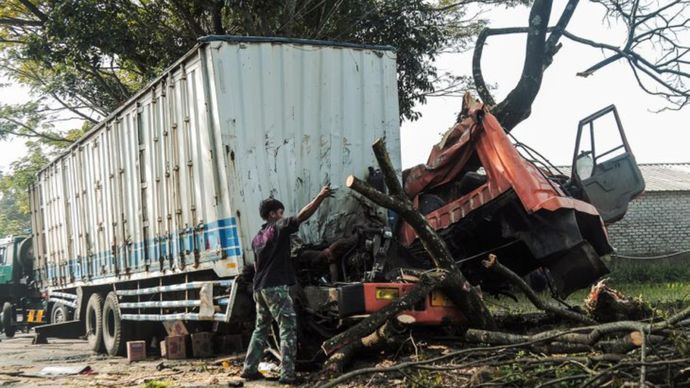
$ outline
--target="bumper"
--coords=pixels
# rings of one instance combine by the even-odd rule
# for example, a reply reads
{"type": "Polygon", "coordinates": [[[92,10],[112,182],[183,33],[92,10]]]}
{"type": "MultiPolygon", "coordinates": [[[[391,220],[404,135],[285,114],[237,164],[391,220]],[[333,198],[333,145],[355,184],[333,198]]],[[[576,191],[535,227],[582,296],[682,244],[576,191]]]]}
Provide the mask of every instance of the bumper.
{"type": "MultiPolygon", "coordinates": [[[[399,297],[403,296],[413,288],[416,284],[404,283],[355,283],[338,288],[338,310],[341,318],[357,315],[370,314],[380,310],[399,297]]],[[[457,307],[450,302],[440,291],[433,291],[410,310],[402,311],[398,316],[403,321],[410,324],[431,326],[452,323],[461,323],[466,320],[457,307]]]]}

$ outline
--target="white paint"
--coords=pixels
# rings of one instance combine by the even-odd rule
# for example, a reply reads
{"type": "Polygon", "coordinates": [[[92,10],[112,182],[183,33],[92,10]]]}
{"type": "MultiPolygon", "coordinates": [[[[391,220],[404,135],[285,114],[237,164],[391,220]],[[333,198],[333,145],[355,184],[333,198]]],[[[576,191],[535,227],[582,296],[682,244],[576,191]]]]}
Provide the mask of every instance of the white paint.
{"type": "MultiPolygon", "coordinates": [[[[76,144],[39,174],[32,197],[34,239],[39,269],[53,264],[63,281],[62,286],[130,280],[160,273],[190,272],[211,266],[219,276],[233,276],[242,270],[243,260],[253,261],[250,241],[262,223],[258,213],[258,202],[272,194],[284,202],[287,214],[294,214],[312,198],[324,184],[342,185],[349,174],[366,177],[368,166],[377,166],[370,146],[378,137],[386,137],[394,166],[400,166],[400,154],[395,55],[392,51],[277,42],[215,42],[198,46],[94,128],[76,144]],[[180,242],[198,226],[236,217],[241,252],[219,260],[220,250],[201,248],[201,267],[194,269],[189,245],[180,242]],[[185,260],[179,254],[159,268],[160,246],[187,253],[185,260]],[[83,259],[77,269],[66,266],[79,256],[83,259]],[[118,260],[112,259],[111,250],[116,249],[118,260]],[[77,270],[76,280],[69,278],[77,270]]],[[[342,232],[346,218],[361,220],[359,206],[348,190],[340,190],[301,230],[301,237],[308,242],[318,242],[342,232]]],[[[206,232],[228,231],[228,227],[206,227],[206,232]]]]}
{"type": "MultiPolygon", "coordinates": [[[[233,216],[239,216],[241,238],[246,244],[259,229],[263,222],[258,216],[259,201],[272,195],[286,205],[286,215],[294,215],[316,195],[324,184],[343,187],[348,174],[366,178],[368,166],[377,166],[371,147],[376,138],[385,136],[394,166],[400,166],[399,128],[395,58],[394,52],[336,47],[287,44],[214,44],[207,50],[211,55],[214,102],[218,107],[218,124],[221,130],[222,147],[216,148],[224,155],[224,165],[218,170],[227,172],[228,195],[233,216]]],[[[317,242],[323,237],[331,238],[342,235],[346,217],[353,221],[362,218],[347,215],[359,208],[348,190],[343,188],[336,193],[336,197],[326,201],[315,215],[300,228],[300,236],[307,242],[317,242]]]]}

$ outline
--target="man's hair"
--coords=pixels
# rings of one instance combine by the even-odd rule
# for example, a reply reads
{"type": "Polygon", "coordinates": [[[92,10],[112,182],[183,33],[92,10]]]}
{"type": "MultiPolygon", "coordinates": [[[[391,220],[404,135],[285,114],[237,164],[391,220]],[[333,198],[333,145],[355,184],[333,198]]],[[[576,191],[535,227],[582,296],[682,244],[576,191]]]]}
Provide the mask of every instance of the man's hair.
{"type": "Polygon", "coordinates": [[[270,212],[280,210],[284,210],[284,206],[279,200],[272,198],[267,198],[269,199],[262,200],[260,204],[259,209],[260,215],[262,219],[267,220],[270,212]]]}

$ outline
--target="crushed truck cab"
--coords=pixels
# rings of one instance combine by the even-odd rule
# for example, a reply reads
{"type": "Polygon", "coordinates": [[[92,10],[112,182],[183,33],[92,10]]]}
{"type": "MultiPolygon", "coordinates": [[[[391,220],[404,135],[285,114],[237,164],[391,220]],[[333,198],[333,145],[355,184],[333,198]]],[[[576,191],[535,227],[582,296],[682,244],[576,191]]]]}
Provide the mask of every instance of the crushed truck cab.
{"type": "MultiPolygon", "coordinates": [[[[495,117],[482,104],[475,104],[463,120],[456,124],[433,149],[427,163],[403,172],[404,189],[437,232],[441,234],[469,280],[490,292],[500,292],[505,285],[502,279],[491,276],[479,264],[487,253],[495,253],[505,265],[522,276],[538,268],[547,268],[558,294],[563,297],[590,284],[608,271],[601,258],[613,252],[597,204],[615,202],[621,207],[641,192],[645,186],[616,115],[624,144],[618,150],[624,150],[617,159],[597,162],[597,171],[613,168],[608,166],[625,161],[632,179],[622,179],[607,188],[615,198],[591,200],[594,196],[581,195],[583,181],[560,176],[521,155],[495,117]]],[[[403,244],[420,253],[420,245],[412,228],[404,223],[399,237],[403,244]]],[[[592,192],[597,176],[596,172],[586,182],[585,192],[592,192]]],[[[610,107],[599,113],[597,117],[616,111],[610,107]]]]}
{"type": "MultiPolygon", "coordinates": [[[[490,253],[496,254],[507,267],[522,276],[542,268],[557,295],[563,298],[575,290],[587,287],[608,271],[602,259],[612,252],[605,225],[622,217],[629,201],[643,191],[644,184],[614,107],[610,105],[580,122],[575,155],[583,154],[582,128],[587,125],[590,135],[588,147],[595,150],[596,135],[594,121],[611,114],[622,143],[596,153],[587,176],[583,179],[583,171],[572,167],[572,175],[568,177],[536,163],[522,155],[493,115],[482,104],[475,104],[432,150],[427,163],[402,172],[405,192],[434,229],[444,240],[470,282],[489,294],[510,292],[505,280],[486,270],[480,263],[490,253]],[[624,178],[613,181],[608,177],[615,170],[624,178]],[[608,216],[602,219],[600,212],[608,216]]],[[[412,227],[398,221],[396,238],[386,241],[384,229],[362,237],[361,250],[354,249],[338,261],[338,280],[353,281],[359,278],[360,282],[315,289],[306,286],[310,310],[326,315],[329,309],[339,318],[366,315],[379,310],[412,288],[419,272],[432,266],[412,227]]],[[[440,325],[451,322],[463,323],[463,314],[436,290],[412,309],[399,314],[400,320],[417,325],[440,325]]],[[[380,179],[375,174],[368,179],[375,185],[380,179]]]]}

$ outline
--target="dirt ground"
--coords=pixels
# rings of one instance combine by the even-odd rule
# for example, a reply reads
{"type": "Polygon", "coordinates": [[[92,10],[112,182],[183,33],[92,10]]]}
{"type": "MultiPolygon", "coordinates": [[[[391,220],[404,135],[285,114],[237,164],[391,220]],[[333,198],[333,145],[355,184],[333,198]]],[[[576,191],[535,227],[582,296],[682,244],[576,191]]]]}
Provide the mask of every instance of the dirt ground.
{"type": "MultiPolygon", "coordinates": [[[[243,359],[242,355],[228,356],[206,359],[166,360],[151,357],[144,361],[129,363],[126,358],[113,358],[95,354],[89,350],[86,341],[49,339],[49,343],[42,345],[32,345],[33,334],[18,334],[15,338],[9,339],[0,336],[0,386],[28,387],[129,387],[155,386],[184,387],[227,387],[242,380],[238,377],[243,359]],[[72,367],[89,366],[92,372],[66,376],[44,376],[40,374],[41,370],[48,367],[72,367]],[[223,366],[222,359],[229,359],[227,363],[223,366]],[[158,381],[167,385],[157,385],[158,381]]],[[[279,387],[278,382],[263,380],[259,383],[253,382],[244,383],[244,387],[279,387]]]]}

